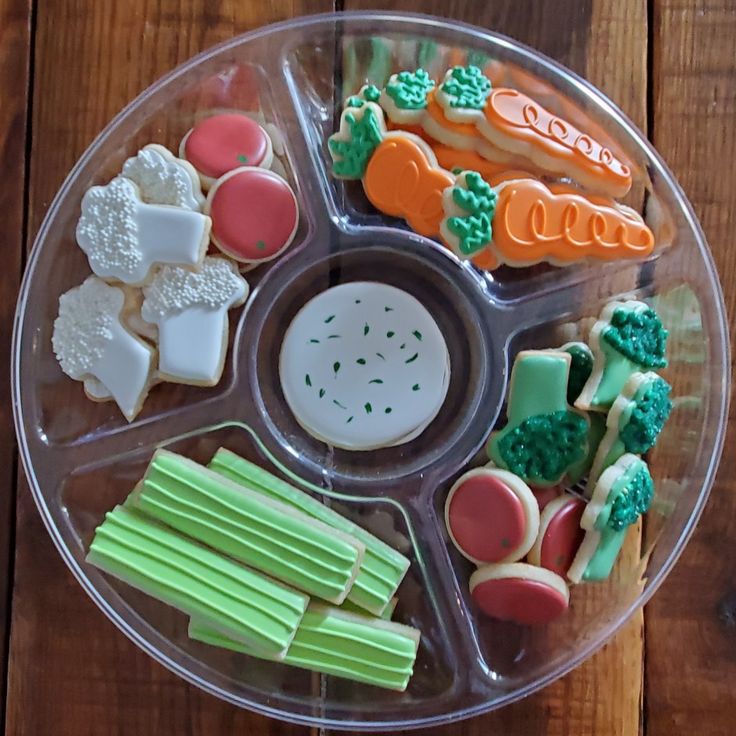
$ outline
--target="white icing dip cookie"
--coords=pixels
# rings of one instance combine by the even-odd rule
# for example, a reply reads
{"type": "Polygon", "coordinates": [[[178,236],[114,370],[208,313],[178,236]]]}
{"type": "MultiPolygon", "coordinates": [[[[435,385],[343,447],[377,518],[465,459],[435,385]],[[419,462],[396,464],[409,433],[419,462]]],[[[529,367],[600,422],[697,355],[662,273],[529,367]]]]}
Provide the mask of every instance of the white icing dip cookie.
{"type": "Polygon", "coordinates": [[[351,450],[369,450],[408,442],[422,432],[440,410],[448,389],[450,366],[445,340],[432,316],[418,300],[402,290],[377,282],[353,282],[329,289],[307,303],[293,320],[286,333],[280,354],[280,379],[286,400],[300,425],[313,436],[333,446],[351,450]]]}

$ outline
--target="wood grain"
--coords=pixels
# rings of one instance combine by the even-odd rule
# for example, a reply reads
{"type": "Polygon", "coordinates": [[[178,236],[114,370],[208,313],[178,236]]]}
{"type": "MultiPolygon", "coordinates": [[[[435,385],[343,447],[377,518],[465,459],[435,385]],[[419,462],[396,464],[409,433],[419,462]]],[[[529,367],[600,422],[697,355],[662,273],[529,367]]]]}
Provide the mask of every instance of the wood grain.
{"type": "MultiPolygon", "coordinates": [[[[646,720],[648,736],[661,736],[692,732],[717,736],[734,733],[733,704],[736,698],[736,558],[730,551],[736,530],[736,458],[733,448],[736,427],[732,416],[718,476],[702,520],[677,566],[648,606],[646,624],[646,720]]],[[[733,214],[736,209],[736,173],[732,164],[736,155],[736,97],[734,83],[734,38],[736,34],[736,8],[733,4],[708,0],[691,3],[658,0],[654,1],[652,98],[653,104],[653,142],[678,177],[696,211],[707,236],[722,280],[730,326],[736,318],[736,288],[733,277],[736,266],[736,252],[733,247],[733,214]]]]}
{"type": "MultiPolygon", "coordinates": [[[[7,698],[6,733],[15,736],[100,736],[108,733],[207,736],[230,733],[306,736],[310,729],[289,726],[232,707],[196,689],[158,665],[123,636],[79,589],[45,532],[24,480],[20,483],[17,514],[18,529],[7,698]]],[[[255,27],[298,14],[332,9],[332,3],[319,0],[295,0],[291,3],[132,0],[126,3],[68,0],[39,4],[34,50],[35,68],[30,179],[29,232],[32,239],[58,186],[90,141],[121,107],[165,72],[202,49],[255,27]]],[[[0,66],[7,96],[0,107],[0,125],[5,163],[13,180],[22,180],[24,145],[17,146],[25,131],[26,2],[2,0],[0,7],[2,38],[0,66]]],[[[17,248],[6,264],[18,277],[23,189],[5,188],[2,195],[1,223],[17,237],[17,248]]],[[[8,330],[14,300],[12,280],[3,281],[1,327],[8,330]]],[[[2,473],[12,469],[9,417],[3,416],[2,473]]],[[[12,495],[2,493],[0,504],[10,503],[12,495]]],[[[6,413],[10,405],[4,393],[1,406],[6,413]]],[[[13,539],[1,527],[2,540],[13,539]]],[[[4,581],[5,550],[0,561],[4,581]]]]}
{"type": "MultiPolygon", "coordinates": [[[[0,193],[0,230],[3,234],[4,265],[0,286],[0,440],[0,629],[3,681],[6,674],[10,590],[14,560],[14,514],[17,453],[15,446],[10,391],[10,346],[14,312],[22,265],[23,243],[23,219],[25,204],[26,129],[27,125],[30,46],[31,3],[27,0],[0,0],[0,82],[4,98],[0,106],[0,155],[6,182],[0,193]]],[[[5,700],[0,703],[0,719],[4,717],[5,700]]]]}

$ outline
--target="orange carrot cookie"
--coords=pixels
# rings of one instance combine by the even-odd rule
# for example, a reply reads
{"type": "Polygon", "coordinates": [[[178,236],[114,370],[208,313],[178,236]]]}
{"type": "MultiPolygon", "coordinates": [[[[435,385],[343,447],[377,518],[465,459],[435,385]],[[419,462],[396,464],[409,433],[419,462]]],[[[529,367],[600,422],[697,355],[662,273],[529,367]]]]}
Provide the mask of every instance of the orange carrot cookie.
{"type": "Polygon", "coordinates": [[[491,91],[489,82],[476,67],[469,66],[450,69],[434,94],[434,101],[441,107],[446,118],[462,126],[474,126],[492,147],[509,155],[523,156],[549,173],[570,176],[585,186],[615,197],[625,196],[631,186],[631,172],[628,166],[617,158],[611,151],[571,124],[553,114],[522,93],[512,89],[500,88],[491,91]]]}

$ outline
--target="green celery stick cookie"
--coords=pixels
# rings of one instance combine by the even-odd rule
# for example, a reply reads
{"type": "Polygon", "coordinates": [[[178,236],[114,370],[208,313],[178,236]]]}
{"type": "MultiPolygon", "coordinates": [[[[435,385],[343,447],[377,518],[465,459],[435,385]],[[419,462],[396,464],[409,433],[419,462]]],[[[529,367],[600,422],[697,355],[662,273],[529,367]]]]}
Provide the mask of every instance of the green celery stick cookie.
{"type": "Polygon", "coordinates": [[[607,411],[620,393],[631,374],[637,371],[667,367],[666,346],[668,333],[657,315],[646,303],[632,300],[624,302],[612,302],[604,308],[590,335],[590,344],[594,357],[593,371],[575,403],[576,408],[590,410],[607,411]]]}
{"type": "MultiPolygon", "coordinates": [[[[283,659],[285,663],[301,668],[400,691],[405,690],[412,673],[421,633],[412,627],[317,604],[310,604],[287,652],[283,659]]],[[[208,622],[192,617],[189,627],[189,637],[211,645],[265,658],[262,654],[220,632],[208,622]]]]}
{"type": "Polygon", "coordinates": [[[532,485],[550,486],[558,484],[572,468],[584,460],[588,452],[589,419],[585,414],[571,408],[566,399],[571,357],[568,353],[560,351],[542,351],[531,350],[519,352],[512,368],[507,406],[507,424],[503,429],[492,433],[487,446],[488,456],[496,466],[510,471],[532,485]]]}
{"type": "Polygon", "coordinates": [[[654,495],[654,486],[647,464],[636,455],[626,453],[604,471],[596,484],[594,492],[581,520],[581,527],[586,530],[586,535],[567,574],[572,582],[604,580],[609,576],[625,539],[629,527],[649,509],[654,495]]]}
{"type": "Polygon", "coordinates": [[[295,487],[253,463],[224,448],[220,448],[209,463],[210,469],[247,488],[286,504],[336,529],[353,536],[365,545],[365,553],[354,583],[348,594],[348,601],[376,615],[383,615],[409,566],[409,560],[384,542],[331,509],[309,494],[295,487]]]}
{"type": "Polygon", "coordinates": [[[278,659],[282,658],[289,646],[308,603],[307,596],[284,586],[159,524],[127,506],[119,506],[106,515],[104,522],[96,529],[87,557],[89,563],[149,595],[215,627],[241,642],[278,659]]]}

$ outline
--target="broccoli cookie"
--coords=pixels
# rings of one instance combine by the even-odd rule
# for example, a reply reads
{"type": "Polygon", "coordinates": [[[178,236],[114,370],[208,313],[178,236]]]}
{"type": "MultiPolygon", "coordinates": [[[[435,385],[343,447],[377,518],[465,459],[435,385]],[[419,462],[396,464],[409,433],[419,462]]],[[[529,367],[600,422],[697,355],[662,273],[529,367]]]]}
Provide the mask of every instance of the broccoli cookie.
{"type": "Polygon", "coordinates": [[[571,361],[570,353],[560,351],[529,351],[521,351],[517,356],[511,374],[507,413],[508,422],[502,430],[492,433],[487,446],[488,455],[495,465],[516,474],[528,483],[539,486],[550,486],[559,483],[572,467],[584,460],[588,452],[589,419],[584,413],[571,408],[567,400],[568,383],[571,361]]]}

